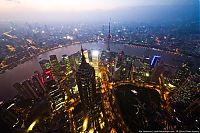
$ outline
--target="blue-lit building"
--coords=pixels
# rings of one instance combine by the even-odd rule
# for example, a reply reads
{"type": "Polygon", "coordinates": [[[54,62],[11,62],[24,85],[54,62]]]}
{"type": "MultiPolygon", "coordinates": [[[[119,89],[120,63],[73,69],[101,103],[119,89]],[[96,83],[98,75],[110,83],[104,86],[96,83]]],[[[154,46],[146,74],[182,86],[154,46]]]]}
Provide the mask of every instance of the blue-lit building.
{"type": "Polygon", "coordinates": [[[160,60],[161,56],[159,56],[155,55],[152,60],[150,65],[152,66],[150,67],[154,67],[153,68],[158,65],[158,63],[160,60]]]}

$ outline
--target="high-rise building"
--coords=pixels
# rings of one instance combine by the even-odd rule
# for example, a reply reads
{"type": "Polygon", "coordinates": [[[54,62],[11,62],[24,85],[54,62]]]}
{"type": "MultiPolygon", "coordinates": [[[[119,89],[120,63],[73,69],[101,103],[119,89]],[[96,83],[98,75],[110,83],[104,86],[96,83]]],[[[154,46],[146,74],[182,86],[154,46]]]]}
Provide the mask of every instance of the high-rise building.
{"type": "Polygon", "coordinates": [[[33,85],[36,89],[38,94],[41,96],[45,95],[46,90],[44,86],[44,81],[43,83],[42,78],[39,72],[35,72],[35,75],[32,76],[32,81],[33,85]]]}
{"type": "Polygon", "coordinates": [[[13,102],[11,102],[6,103],[0,103],[0,126],[2,130],[2,128],[3,124],[5,127],[3,127],[4,129],[3,131],[1,130],[1,132],[4,132],[4,130],[6,130],[6,128],[10,128],[10,129],[16,126],[16,123],[20,122],[19,121],[18,114],[15,112],[14,107],[17,105],[13,102]]]}
{"type": "Polygon", "coordinates": [[[60,80],[61,79],[60,72],[61,68],[58,60],[56,56],[57,55],[50,55],[50,61],[52,66],[52,70],[53,74],[55,74],[57,79],[60,80]]]}
{"type": "Polygon", "coordinates": [[[89,62],[92,62],[92,54],[91,50],[88,50],[88,56],[89,62]]]}
{"type": "Polygon", "coordinates": [[[151,66],[154,68],[158,63],[161,57],[162,56],[154,56],[151,62],[151,66]]]}
{"type": "Polygon", "coordinates": [[[89,63],[89,54],[88,50],[84,50],[83,54],[84,54],[86,62],[89,63]]]}
{"type": "Polygon", "coordinates": [[[154,67],[157,65],[160,59],[160,56],[156,56],[156,54],[151,61],[151,66],[154,67]]]}
{"type": "Polygon", "coordinates": [[[38,99],[40,97],[44,96],[46,91],[45,87],[39,72],[35,72],[35,75],[32,76],[31,80],[26,80],[21,83],[16,83],[12,86],[18,91],[18,95],[22,97],[22,98],[26,100],[27,99],[38,99]]]}
{"type": "Polygon", "coordinates": [[[67,75],[71,73],[72,71],[72,70],[69,58],[67,55],[63,55],[62,58],[64,64],[66,69],[66,73],[67,75]]]}
{"type": "Polygon", "coordinates": [[[91,67],[94,67],[95,71],[95,75],[98,76],[99,72],[99,53],[100,55],[99,51],[95,50],[93,50],[91,51],[92,55],[92,62],[89,63],[93,66],[91,67]]]}
{"type": "Polygon", "coordinates": [[[39,63],[43,71],[47,69],[51,69],[51,64],[49,60],[44,59],[39,62],[39,63]]]}
{"type": "Polygon", "coordinates": [[[78,52],[74,54],[69,56],[69,60],[71,65],[71,68],[76,71],[77,71],[78,67],[80,64],[81,59],[81,55],[80,52],[78,52]]]}
{"type": "Polygon", "coordinates": [[[16,83],[12,85],[14,86],[13,87],[17,90],[19,96],[20,96],[25,100],[30,99],[29,93],[26,92],[23,87],[20,83],[16,83]]]}
{"type": "Polygon", "coordinates": [[[36,89],[33,85],[31,81],[32,80],[27,80],[23,81],[20,85],[20,83],[16,83],[12,86],[17,90],[19,95],[23,97],[25,99],[38,99],[39,97],[39,96],[36,89]]]}
{"type": "Polygon", "coordinates": [[[55,78],[50,70],[45,70],[43,74],[43,76],[44,84],[49,95],[51,99],[53,108],[55,110],[61,107],[63,105],[60,103],[64,102],[64,94],[60,89],[56,81],[55,82],[55,78]]]}
{"type": "Polygon", "coordinates": [[[50,61],[53,67],[59,67],[59,62],[56,55],[50,55],[50,61]]]}
{"type": "Polygon", "coordinates": [[[119,67],[124,63],[125,59],[124,51],[120,51],[122,52],[118,54],[117,59],[116,67],[118,68],[119,67]]]}
{"type": "Polygon", "coordinates": [[[95,130],[99,130],[100,128],[100,122],[99,122],[101,107],[101,103],[98,102],[102,100],[97,98],[99,98],[96,92],[96,87],[95,72],[94,68],[87,63],[84,55],[83,50],[81,47],[82,54],[82,58],[81,63],[78,70],[76,74],[76,78],[81,101],[84,108],[84,112],[88,117],[88,127],[87,129],[83,129],[86,131],[92,128],[95,130]]]}
{"type": "Polygon", "coordinates": [[[193,64],[192,64],[188,62],[187,63],[183,63],[181,67],[176,73],[174,78],[172,82],[173,82],[173,84],[177,86],[181,86],[187,78],[191,73],[190,69],[191,70],[192,70],[193,64]]]}
{"type": "Polygon", "coordinates": [[[85,107],[83,107],[87,110],[91,108],[89,107],[92,106],[92,102],[93,104],[95,100],[96,90],[96,86],[95,75],[95,71],[93,67],[89,65],[90,64],[86,62],[85,57],[83,53],[83,49],[81,49],[82,51],[82,58],[81,65],[80,65],[78,70],[76,74],[76,78],[78,86],[78,88],[80,95],[81,100],[85,107]]]}
{"type": "Polygon", "coordinates": [[[108,43],[107,50],[110,51],[110,42],[111,38],[110,25],[110,21],[109,23],[109,30],[108,39],[108,43]]]}
{"type": "Polygon", "coordinates": [[[35,91],[36,87],[35,89],[33,85],[31,82],[31,80],[26,80],[22,82],[22,85],[24,89],[29,95],[32,99],[38,99],[39,97],[36,90],[35,91]]]}

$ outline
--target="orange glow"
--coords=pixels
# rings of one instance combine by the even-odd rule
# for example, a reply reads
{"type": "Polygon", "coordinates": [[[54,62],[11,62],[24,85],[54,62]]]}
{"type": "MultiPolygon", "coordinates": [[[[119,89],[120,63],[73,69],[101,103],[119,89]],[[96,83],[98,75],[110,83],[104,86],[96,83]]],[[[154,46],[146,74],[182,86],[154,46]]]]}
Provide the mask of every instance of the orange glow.
{"type": "Polygon", "coordinates": [[[70,99],[70,103],[74,103],[76,101],[73,99],[74,98],[70,99]]]}

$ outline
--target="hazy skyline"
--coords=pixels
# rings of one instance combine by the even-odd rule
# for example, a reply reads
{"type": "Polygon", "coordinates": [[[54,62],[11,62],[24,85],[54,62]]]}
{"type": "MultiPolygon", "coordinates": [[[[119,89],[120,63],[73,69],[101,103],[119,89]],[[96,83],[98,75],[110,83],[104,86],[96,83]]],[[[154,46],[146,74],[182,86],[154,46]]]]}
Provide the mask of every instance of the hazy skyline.
{"type": "MultiPolygon", "coordinates": [[[[115,11],[121,11],[117,13],[122,15],[118,17],[120,17],[126,15],[128,10],[130,14],[130,9],[133,9],[138,7],[149,6],[168,6],[187,5],[194,4],[194,1],[199,1],[197,0],[0,0],[0,20],[3,21],[13,21],[17,20],[22,21],[37,21],[44,20],[48,21],[57,20],[61,20],[61,21],[66,19],[74,21],[79,20],[86,19],[90,18],[91,19],[95,16],[98,21],[98,18],[99,14],[101,19],[103,14],[104,16],[103,20],[104,19],[106,14],[111,15],[117,16],[115,11]]],[[[112,16],[107,16],[107,18],[111,17],[112,16]]]]}

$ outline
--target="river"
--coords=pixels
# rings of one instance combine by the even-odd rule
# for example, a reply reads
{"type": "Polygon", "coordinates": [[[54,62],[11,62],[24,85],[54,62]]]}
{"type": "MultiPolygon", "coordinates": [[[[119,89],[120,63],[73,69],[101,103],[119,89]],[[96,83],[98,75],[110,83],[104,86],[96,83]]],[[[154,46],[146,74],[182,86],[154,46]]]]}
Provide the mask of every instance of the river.
{"type": "MultiPolygon", "coordinates": [[[[64,47],[52,50],[42,54],[22,64],[20,64],[16,67],[10,70],[6,70],[6,72],[2,74],[0,74],[0,101],[3,100],[7,100],[12,97],[16,95],[16,90],[11,86],[16,82],[20,82],[31,77],[36,70],[41,72],[42,71],[40,65],[39,66],[39,61],[43,59],[49,59],[49,56],[53,54],[57,55],[58,59],[60,60],[62,56],[62,55],[67,54],[65,55],[70,55],[77,52],[78,51],[80,51],[80,44],[75,44],[77,45],[71,45],[64,47]]],[[[146,57],[147,55],[151,57],[154,55],[160,55],[163,57],[161,58],[165,63],[170,64],[176,66],[180,65],[180,62],[175,61],[174,58],[178,59],[179,60],[184,60],[186,57],[181,56],[172,54],[168,52],[160,51],[151,49],[143,48],[145,47],[128,46],[130,45],[125,46],[121,44],[111,44],[111,51],[119,52],[123,50],[125,54],[133,56],[137,56],[141,57],[145,55],[146,57]]],[[[93,50],[91,49],[98,50],[104,50],[106,49],[106,45],[102,42],[97,42],[99,43],[94,42],[96,43],[86,43],[82,44],[82,45],[84,49],[93,50]]]]}

